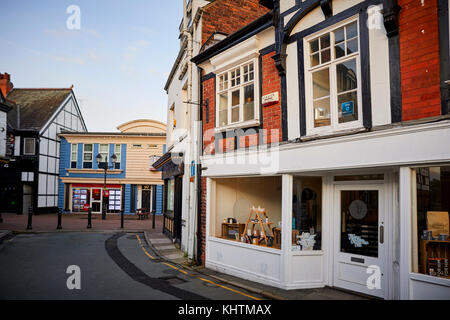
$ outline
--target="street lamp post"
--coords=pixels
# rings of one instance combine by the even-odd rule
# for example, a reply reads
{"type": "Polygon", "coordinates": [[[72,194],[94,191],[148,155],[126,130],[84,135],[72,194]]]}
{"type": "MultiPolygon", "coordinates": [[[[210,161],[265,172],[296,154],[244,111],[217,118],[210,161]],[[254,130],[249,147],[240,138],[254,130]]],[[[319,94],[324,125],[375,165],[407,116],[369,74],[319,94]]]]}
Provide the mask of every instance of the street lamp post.
{"type": "Polygon", "coordinates": [[[103,160],[103,156],[99,153],[96,157],[97,164],[100,165],[102,162],[104,166],[104,180],[102,204],[102,220],[106,220],[106,211],[105,198],[106,182],[107,172],[109,168],[113,169],[115,165],[116,159],[117,161],[117,157],[114,153],[111,157],[111,161],[113,165],[110,168],[108,165],[108,156],[105,156],[105,158],[103,162],[102,161],[103,160]]]}

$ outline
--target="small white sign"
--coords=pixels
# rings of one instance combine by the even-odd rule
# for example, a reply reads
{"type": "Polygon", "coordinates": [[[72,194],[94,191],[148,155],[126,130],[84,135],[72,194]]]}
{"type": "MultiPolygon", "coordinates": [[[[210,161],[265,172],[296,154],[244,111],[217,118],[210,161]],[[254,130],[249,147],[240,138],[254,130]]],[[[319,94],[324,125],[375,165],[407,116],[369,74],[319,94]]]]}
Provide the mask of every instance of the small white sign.
{"type": "Polygon", "coordinates": [[[262,103],[263,105],[276,103],[277,102],[279,101],[279,91],[275,92],[262,96],[262,103]]]}

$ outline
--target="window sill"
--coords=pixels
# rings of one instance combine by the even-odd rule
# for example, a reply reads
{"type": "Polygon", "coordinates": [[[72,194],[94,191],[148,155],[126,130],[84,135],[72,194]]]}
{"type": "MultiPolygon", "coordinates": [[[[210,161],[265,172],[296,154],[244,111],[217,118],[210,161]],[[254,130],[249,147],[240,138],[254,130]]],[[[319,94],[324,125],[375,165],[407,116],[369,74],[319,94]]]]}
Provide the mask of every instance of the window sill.
{"type": "MultiPolygon", "coordinates": [[[[67,172],[72,173],[87,173],[92,174],[99,173],[103,173],[106,171],[103,169],[76,169],[70,168],[72,169],[66,169],[67,172]]],[[[124,171],[120,169],[108,169],[107,173],[110,174],[120,174],[124,171]]]]}
{"type": "Polygon", "coordinates": [[[450,279],[442,277],[438,277],[426,275],[425,274],[413,273],[414,272],[410,273],[410,280],[412,280],[439,285],[450,287],[450,279]]]}
{"type": "Polygon", "coordinates": [[[223,132],[229,130],[234,129],[238,129],[251,127],[258,126],[260,125],[260,121],[256,119],[254,120],[248,120],[248,121],[231,124],[223,127],[217,127],[214,129],[215,133],[223,132]]]}
{"type": "Polygon", "coordinates": [[[356,128],[351,128],[339,130],[331,131],[315,132],[311,132],[306,135],[307,136],[301,137],[301,141],[306,141],[320,139],[336,137],[353,134],[367,131],[367,129],[363,127],[354,127],[356,128]]]}

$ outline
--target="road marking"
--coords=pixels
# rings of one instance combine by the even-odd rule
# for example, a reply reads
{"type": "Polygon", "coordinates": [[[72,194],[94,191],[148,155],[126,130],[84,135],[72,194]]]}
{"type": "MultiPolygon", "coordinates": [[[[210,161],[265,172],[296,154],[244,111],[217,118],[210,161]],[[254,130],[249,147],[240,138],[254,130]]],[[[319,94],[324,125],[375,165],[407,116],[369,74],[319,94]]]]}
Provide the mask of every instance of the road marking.
{"type": "Polygon", "coordinates": [[[140,238],[139,235],[136,235],[137,238],[142,250],[143,250],[145,254],[153,260],[157,259],[151,255],[147,251],[143,246],[140,238]]]}
{"type": "MultiPolygon", "coordinates": [[[[240,291],[219,284],[207,279],[199,277],[193,274],[190,274],[184,270],[180,268],[176,267],[169,263],[165,262],[161,263],[184,274],[189,276],[194,277],[202,281],[212,284],[229,291],[248,297],[254,300],[262,300],[262,299],[252,296],[240,291]]],[[[148,256],[153,260],[157,259],[156,258],[149,254],[143,246],[140,238],[139,235],[136,235],[137,238],[141,248],[147,256],[148,256]]]]}

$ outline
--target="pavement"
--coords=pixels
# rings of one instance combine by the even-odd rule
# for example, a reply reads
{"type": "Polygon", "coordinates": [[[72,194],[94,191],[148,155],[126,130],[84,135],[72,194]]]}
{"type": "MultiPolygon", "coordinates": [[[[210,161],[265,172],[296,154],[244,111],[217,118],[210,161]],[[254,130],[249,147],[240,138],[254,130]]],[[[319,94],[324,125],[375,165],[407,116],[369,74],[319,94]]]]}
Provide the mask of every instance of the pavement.
{"type": "Polygon", "coordinates": [[[145,231],[144,236],[149,246],[158,258],[168,261],[177,265],[181,268],[199,273],[214,279],[220,284],[224,284],[233,286],[261,296],[266,299],[275,300],[366,300],[372,298],[366,296],[333,288],[328,287],[312,289],[285,290],[236,277],[209,269],[202,266],[196,266],[190,262],[186,255],[167,237],[164,234],[145,231]]]}
{"type": "MultiPolygon", "coordinates": [[[[32,216],[32,229],[27,231],[28,215],[19,215],[11,213],[2,213],[3,222],[0,225],[0,230],[7,230],[17,232],[40,232],[57,231],[59,232],[74,231],[82,232],[87,231],[107,231],[109,230],[142,232],[145,230],[152,230],[152,218],[150,215],[149,219],[139,220],[136,215],[124,215],[124,229],[121,229],[120,215],[116,214],[108,214],[105,221],[101,219],[101,214],[92,214],[91,229],[87,229],[88,218],[86,214],[62,214],[62,229],[57,230],[57,214],[41,214],[32,216]]],[[[155,230],[162,230],[163,216],[155,216],[155,230]]]]}

